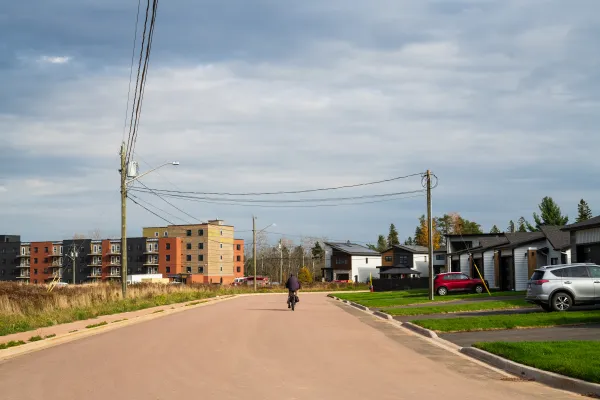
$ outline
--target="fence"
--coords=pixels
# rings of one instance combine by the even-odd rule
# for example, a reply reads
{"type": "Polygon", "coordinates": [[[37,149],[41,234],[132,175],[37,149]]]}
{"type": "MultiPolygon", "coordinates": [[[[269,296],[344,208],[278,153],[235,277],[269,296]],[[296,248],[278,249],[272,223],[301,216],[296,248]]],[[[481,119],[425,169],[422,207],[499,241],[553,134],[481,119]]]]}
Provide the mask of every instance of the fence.
{"type": "Polygon", "coordinates": [[[375,292],[390,291],[397,291],[415,289],[425,289],[429,288],[429,278],[406,278],[404,279],[381,279],[373,280],[373,289],[375,292]]]}

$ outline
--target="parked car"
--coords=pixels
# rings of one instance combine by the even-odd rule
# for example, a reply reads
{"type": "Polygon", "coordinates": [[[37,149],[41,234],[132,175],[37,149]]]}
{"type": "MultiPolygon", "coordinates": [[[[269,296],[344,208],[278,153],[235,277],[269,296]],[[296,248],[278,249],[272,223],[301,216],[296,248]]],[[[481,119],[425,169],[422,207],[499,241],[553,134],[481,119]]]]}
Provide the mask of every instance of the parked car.
{"type": "MultiPolygon", "coordinates": [[[[455,272],[448,273],[443,273],[439,274],[434,277],[434,288],[436,293],[441,296],[445,296],[450,292],[469,292],[482,293],[485,289],[484,284],[481,279],[476,278],[472,278],[463,273],[455,272]]],[[[485,285],[489,287],[487,281],[485,281],[485,285]]]]}
{"type": "Polygon", "coordinates": [[[546,311],[566,311],[575,305],[582,305],[600,303],[600,266],[592,263],[580,263],[576,264],[566,264],[547,266],[536,269],[529,280],[525,301],[539,305],[546,311]]]}

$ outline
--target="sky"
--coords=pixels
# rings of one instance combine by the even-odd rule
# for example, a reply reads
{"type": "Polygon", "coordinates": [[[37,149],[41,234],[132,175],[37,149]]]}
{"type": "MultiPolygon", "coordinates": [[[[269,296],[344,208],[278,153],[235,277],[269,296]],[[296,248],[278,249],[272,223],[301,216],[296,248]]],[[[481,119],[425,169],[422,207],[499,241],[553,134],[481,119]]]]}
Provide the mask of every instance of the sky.
{"type": "MultiPolygon", "coordinates": [[[[600,3],[596,0],[428,0],[306,0],[299,2],[275,0],[173,0],[160,2],[135,154],[141,173],[171,160],[181,165],[164,167],[140,179],[148,187],[167,190],[234,193],[288,191],[357,184],[432,171],[438,179],[432,194],[434,216],[455,211],[489,231],[493,224],[505,230],[510,220],[531,216],[544,196],[551,196],[574,221],[581,197],[589,203],[595,216],[599,214],[600,119],[600,3]]],[[[124,137],[137,2],[133,0],[68,0],[16,2],[0,0],[0,233],[22,235],[23,240],[58,240],[98,230],[106,237],[120,237],[119,148],[124,137]]],[[[426,198],[421,196],[364,204],[330,201],[335,207],[257,207],[167,199],[185,214],[153,194],[135,193],[141,203],[168,221],[179,224],[219,218],[234,226],[240,238],[249,238],[254,214],[258,230],[275,222],[268,237],[275,242],[283,234],[296,241],[303,236],[374,243],[394,222],[402,239],[413,235],[419,216],[426,213],[426,198]]],[[[362,196],[422,190],[420,176],[380,184],[342,190],[269,197],[290,200],[362,196]]],[[[143,226],[166,225],[165,221],[128,201],[128,236],[140,236],[143,226]]]]}

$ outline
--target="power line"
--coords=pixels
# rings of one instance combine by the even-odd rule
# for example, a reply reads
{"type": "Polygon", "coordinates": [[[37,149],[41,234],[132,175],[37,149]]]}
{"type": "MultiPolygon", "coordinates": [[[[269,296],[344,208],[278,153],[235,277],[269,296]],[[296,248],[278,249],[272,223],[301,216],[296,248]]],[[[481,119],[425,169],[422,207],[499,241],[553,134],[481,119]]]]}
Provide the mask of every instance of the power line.
{"type": "Polygon", "coordinates": [[[189,223],[189,221],[187,221],[160,208],[159,207],[132,194],[128,194],[131,198],[135,199],[155,208],[160,211],[168,215],[185,223],[189,223]]]}
{"type": "MultiPolygon", "coordinates": [[[[195,217],[178,207],[173,204],[167,200],[160,194],[156,192],[140,181],[138,179],[137,183],[141,184],[143,186],[166,203],[180,212],[191,218],[196,221],[200,221],[201,220],[195,217]]],[[[176,217],[180,220],[186,222],[190,222],[183,219],[176,217]]]]}
{"type": "MultiPolygon", "coordinates": [[[[187,194],[208,195],[231,196],[257,196],[266,195],[289,194],[296,194],[313,192],[337,190],[349,188],[354,188],[390,182],[417,176],[422,176],[424,173],[417,173],[408,175],[396,177],[377,181],[355,184],[324,188],[300,190],[294,191],[263,192],[249,193],[239,193],[217,192],[206,192],[184,191],[170,191],[171,193],[187,194]]],[[[158,189],[153,189],[159,192],[168,192],[170,190],[158,189]]]]}
{"type": "MultiPolygon", "coordinates": [[[[380,200],[347,203],[331,204],[296,205],[275,205],[253,204],[231,203],[219,201],[204,200],[192,197],[163,194],[164,197],[177,198],[200,203],[224,205],[243,207],[272,208],[308,208],[331,207],[348,206],[370,204],[380,203],[419,197],[423,197],[422,190],[418,190],[421,194],[410,196],[398,197],[380,200]]],[[[133,191],[144,193],[151,193],[134,188],[133,191]]]]}
{"type": "Polygon", "coordinates": [[[143,208],[147,211],[166,222],[172,225],[176,225],[174,223],[159,215],[146,207],[139,203],[130,195],[128,195],[128,199],[129,197],[134,203],[143,208]]]}
{"type": "MultiPolygon", "coordinates": [[[[212,197],[202,197],[178,194],[174,194],[169,192],[161,192],[165,195],[177,198],[184,198],[200,200],[206,200],[218,202],[249,203],[300,203],[323,202],[337,201],[356,200],[372,198],[377,198],[390,197],[400,195],[422,193],[424,189],[417,189],[419,190],[406,191],[371,195],[367,195],[344,197],[318,198],[306,199],[281,199],[271,200],[249,199],[222,198],[212,197]]],[[[144,192],[149,192],[143,189],[136,188],[137,191],[144,192]]],[[[157,190],[147,188],[153,192],[157,190]]]]}
{"type": "Polygon", "coordinates": [[[128,89],[127,102],[124,121],[123,134],[123,142],[125,138],[126,129],[127,125],[127,117],[129,109],[129,105],[131,88],[133,67],[134,62],[136,45],[137,41],[137,35],[139,19],[141,0],[138,0],[138,4],[137,9],[135,26],[133,44],[131,60],[130,72],[128,89]]]}

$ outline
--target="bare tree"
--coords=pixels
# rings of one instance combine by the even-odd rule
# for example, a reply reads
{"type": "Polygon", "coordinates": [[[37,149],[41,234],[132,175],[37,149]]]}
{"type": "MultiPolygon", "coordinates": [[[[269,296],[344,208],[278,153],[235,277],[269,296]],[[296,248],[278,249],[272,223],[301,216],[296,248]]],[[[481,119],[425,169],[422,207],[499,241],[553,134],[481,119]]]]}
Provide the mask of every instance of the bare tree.
{"type": "Polygon", "coordinates": [[[73,240],[82,240],[86,238],[86,235],[85,235],[81,233],[75,233],[73,236],[73,240]]]}
{"type": "Polygon", "coordinates": [[[90,232],[90,238],[94,240],[98,240],[102,239],[103,236],[101,230],[97,228],[96,228],[90,232]]]}

